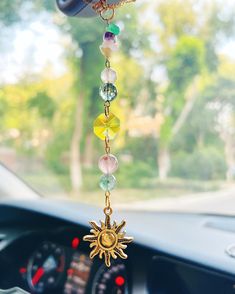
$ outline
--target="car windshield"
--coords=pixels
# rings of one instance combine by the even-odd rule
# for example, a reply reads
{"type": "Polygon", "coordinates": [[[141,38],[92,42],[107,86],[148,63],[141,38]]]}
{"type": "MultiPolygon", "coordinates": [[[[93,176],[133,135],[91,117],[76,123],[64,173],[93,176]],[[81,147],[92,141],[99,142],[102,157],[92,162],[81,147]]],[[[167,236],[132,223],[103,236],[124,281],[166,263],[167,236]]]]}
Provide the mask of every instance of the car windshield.
{"type": "MultiPolygon", "coordinates": [[[[115,22],[121,29],[119,50],[110,61],[118,76],[117,82],[118,96],[112,103],[111,109],[121,121],[121,129],[116,139],[111,141],[111,153],[118,157],[119,168],[115,175],[117,183],[112,195],[112,203],[117,207],[131,209],[193,211],[211,213],[226,213],[235,214],[235,90],[235,2],[231,0],[143,0],[123,6],[115,14],[115,22]]],[[[47,198],[58,198],[103,205],[103,193],[99,186],[101,173],[98,167],[98,159],[104,152],[104,143],[93,134],[93,121],[102,111],[103,102],[99,96],[100,74],[104,67],[104,59],[99,49],[106,25],[97,17],[87,18],[69,18],[56,9],[56,1],[36,1],[0,0],[0,9],[0,159],[3,164],[47,198]]],[[[29,190],[15,178],[13,182],[8,170],[2,168],[7,174],[1,176],[1,197],[26,198],[29,190]]]]}

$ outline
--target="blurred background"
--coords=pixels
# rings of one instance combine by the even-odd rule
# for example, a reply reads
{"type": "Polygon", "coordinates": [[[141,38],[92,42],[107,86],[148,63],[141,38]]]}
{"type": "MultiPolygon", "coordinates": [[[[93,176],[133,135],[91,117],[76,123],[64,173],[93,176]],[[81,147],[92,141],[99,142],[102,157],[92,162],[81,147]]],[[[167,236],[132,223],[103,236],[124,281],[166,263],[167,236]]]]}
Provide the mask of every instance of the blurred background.
{"type": "MultiPolygon", "coordinates": [[[[112,144],[112,151],[119,159],[120,167],[117,173],[117,187],[113,194],[113,202],[125,205],[136,202],[142,203],[164,197],[174,197],[196,195],[205,192],[216,193],[230,189],[234,192],[235,168],[235,2],[231,0],[142,0],[118,10],[116,21],[122,31],[120,37],[120,50],[111,60],[112,66],[118,73],[117,87],[119,91],[118,97],[112,104],[112,110],[121,120],[121,131],[112,144]]],[[[100,73],[104,67],[104,60],[99,50],[105,25],[99,18],[85,19],[70,19],[62,15],[55,7],[55,1],[0,0],[0,160],[37,190],[47,197],[64,197],[90,203],[103,203],[103,193],[98,187],[100,171],[97,166],[98,159],[103,153],[103,143],[93,133],[93,121],[103,110],[103,103],[98,94],[100,83],[100,73]]]]}

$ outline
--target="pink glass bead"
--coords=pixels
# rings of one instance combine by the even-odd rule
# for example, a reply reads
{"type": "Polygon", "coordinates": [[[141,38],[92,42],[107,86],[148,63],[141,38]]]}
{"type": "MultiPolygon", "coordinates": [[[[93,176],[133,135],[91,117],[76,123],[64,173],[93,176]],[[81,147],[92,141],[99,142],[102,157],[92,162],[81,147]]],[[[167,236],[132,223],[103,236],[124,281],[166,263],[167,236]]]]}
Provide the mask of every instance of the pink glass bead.
{"type": "Polygon", "coordinates": [[[119,42],[118,44],[117,42],[113,44],[110,48],[113,52],[117,52],[119,49],[119,42]]]}
{"type": "Polygon", "coordinates": [[[105,68],[101,73],[101,79],[103,83],[110,83],[114,84],[115,83],[117,79],[117,75],[115,71],[113,69],[109,68],[105,68]]]}
{"type": "Polygon", "coordinates": [[[118,166],[118,161],[116,157],[114,155],[110,154],[108,155],[106,154],[101,157],[100,158],[98,164],[100,170],[105,174],[111,174],[115,172],[117,170],[118,166]]]}

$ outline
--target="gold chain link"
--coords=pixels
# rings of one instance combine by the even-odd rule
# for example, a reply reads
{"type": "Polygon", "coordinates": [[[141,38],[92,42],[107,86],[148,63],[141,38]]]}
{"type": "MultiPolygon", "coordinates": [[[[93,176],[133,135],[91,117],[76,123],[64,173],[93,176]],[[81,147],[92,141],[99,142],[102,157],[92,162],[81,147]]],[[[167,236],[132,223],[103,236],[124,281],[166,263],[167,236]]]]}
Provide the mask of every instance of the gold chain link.
{"type": "Polygon", "coordinates": [[[111,150],[110,146],[109,142],[110,144],[110,142],[108,137],[106,135],[105,140],[105,151],[107,155],[110,154],[110,148],[111,150]]]}
{"type": "Polygon", "coordinates": [[[105,66],[106,68],[110,68],[111,66],[110,61],[111,60],[107,59],[105,61],[105,66]]]}
{"type": "Polygon", "coordinates": [[[106,191],[105,194],[105,206],[108,208],[110,208],[110,195],[111,195],[110,191],[106,191]]]}
{"type": "MultiPolygon", "coordinates": [[[[106,191],[105,194],[105,207],[103,211],[106,216],[110,216],[111,215],[113,211],[111,207],[110,199],[110,195],[111,195],[110,191],[106,191]]],[[[106,117],[108,118],[110,114],[110,101],[105,101],[104,106],[104,112],[106,117]]],[[[110,154],[110,149],[111,151],[110,145],[110,141],[108,136],[105,136],[105,151],[107,155],[110,154]]],[[[108,58],[106,58],[105,62],[105,66],[106,68],[110,68],[111,67],[110,62],[108,58]]],[[[102,16],[102,12],[101,11],[100,15],[103,20],[108,20],[103,18],[102,16]]],[[[114,10],[113,11],[114,13],[114,10]]]]}
{"type": "Polygon", "coordinates": [[[106,101],[104,104],[104,112],[106,117],[108,118],[110,113],[110,101],[106,101]]]}
{"type": "Polygon", "coordinates": [[[105,194],[105,204],[104,213],[106,216],[110,216],[111,215],[113,211],[111,207],[110,199],[110,195],[111,195],[110,191],[106,191],[105,194]]]}
{"type": "Polygon", "coordinates": [[[116,3],[109,4],[108,1],[109,0],[100,0],[96,1],[90,0],[83,0],[83,2],[87,4],[91,4],[92,9],[98,14],[100,15],[100,16],[103,20],[108,22],[112,20],[115,14],[115,10],[120,7],[126,4],[131,3],[137,1],[135,0],[121,0],[116,3]],[[110,13],[110,15],[106,17],[105,17],[104,13],[106,12],[109,11],[110,13]]]}
{"type": "Polygon", "coordinates": [[[90,0],[82,0],[87,4],[91,4],[93,9],[97,12],[97,9],[98,11],[101,7],[103,10],[110,9],[116,9],[122,7],[123,5],[131,3],[136,2],[136,0],[121,0],[116,3],[109,4],[108,1],[109,0],[100,0],[96,1],[90,0]]]}

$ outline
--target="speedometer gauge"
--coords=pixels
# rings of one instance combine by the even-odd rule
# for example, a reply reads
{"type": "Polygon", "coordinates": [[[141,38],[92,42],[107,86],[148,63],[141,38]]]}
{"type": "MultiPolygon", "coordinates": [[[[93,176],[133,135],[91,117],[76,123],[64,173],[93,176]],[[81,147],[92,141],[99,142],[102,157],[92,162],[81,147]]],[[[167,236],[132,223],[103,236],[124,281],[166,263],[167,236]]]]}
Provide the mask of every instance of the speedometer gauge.
{"type": "Polygon", "coordinates": [[[100,268],[96,275],[93,286],[92,290],[92,294],[128,294],[128,285],[127,278],[126,267],[123,263],[119,263],[115,264],[115,263],[109,268],[108,268],[104,266],[100,268]]]}
{"type": "Polygon", "coordinates": [[[35,293],[45,293],[57,287],[59,281],[63,274],[65,265],[65,258],[64,251],[62,247],[50,242],[44,242],[34,253],[30,259],[28,264],[27,271],[27,279],[30,289],[35,293]]]}

